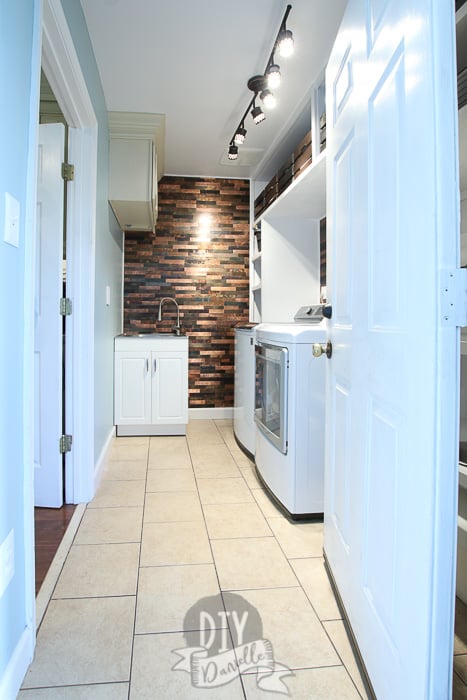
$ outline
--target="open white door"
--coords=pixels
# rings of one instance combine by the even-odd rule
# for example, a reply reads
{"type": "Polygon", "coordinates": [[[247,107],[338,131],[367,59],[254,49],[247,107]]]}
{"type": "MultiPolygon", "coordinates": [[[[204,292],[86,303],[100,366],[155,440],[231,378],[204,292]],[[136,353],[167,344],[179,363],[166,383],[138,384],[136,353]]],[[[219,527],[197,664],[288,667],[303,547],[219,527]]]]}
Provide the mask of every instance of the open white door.
{"type": "Polygon", "coordinates": [[[63,225],[63,203],[64,185],[61,173],[61,168],[64,158],[65,128],[63,124],[48,124],[39,126],[37,218],[36,247],[35,334],[35,411],[34,474],[35,506],[60,507],[63,502],[63,482],[62,455],[59,450],[59,442],[62,431],[62,319],[60,313],[60,299],[62,295],[63,225]]]}
{"type": "Polygon", "coordinates": [[[378,700],[448,700],[452,674],[453,601],[456,514],[458,347],[455,305],[443,307],[443,297],[453,292],[458,251],[457,100],[455,89],[454,7],[440,0],[350,0],[331,55],[326,76],[327,126],[328,297],[334,311],[329,330],[334,353],[328,363],[325,522],[324,545],[326,557],[378,700]]]}

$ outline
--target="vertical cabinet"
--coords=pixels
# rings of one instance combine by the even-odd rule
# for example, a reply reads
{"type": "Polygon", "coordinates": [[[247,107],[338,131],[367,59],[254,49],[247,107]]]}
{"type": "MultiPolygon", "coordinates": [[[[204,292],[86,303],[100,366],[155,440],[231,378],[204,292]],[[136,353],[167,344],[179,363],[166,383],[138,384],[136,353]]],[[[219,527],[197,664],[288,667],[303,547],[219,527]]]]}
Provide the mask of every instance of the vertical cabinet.
{"type": "Polygon", "coordinates": [[[145,337],[127,336],[118,336],[115,341],[114,421],[117,427],[117,435],[182,435],[186,433],[186,425],[188,421],[188,338],[162,334],[149,334],[145,337]]]}

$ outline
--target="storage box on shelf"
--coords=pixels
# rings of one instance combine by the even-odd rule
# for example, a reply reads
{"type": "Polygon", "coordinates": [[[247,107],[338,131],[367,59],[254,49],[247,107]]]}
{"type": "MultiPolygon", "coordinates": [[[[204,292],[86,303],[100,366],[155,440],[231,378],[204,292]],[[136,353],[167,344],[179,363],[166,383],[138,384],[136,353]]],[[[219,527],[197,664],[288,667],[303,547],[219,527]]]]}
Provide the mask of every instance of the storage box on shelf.
{"type": "Polygon", "coordinates": [[[254,216],[255,220],[259,219],[262,214],[266,208],[265,199],[265,193],[263,189],[260,194],[256,198],[254,204],[254,216]]]}
{"type": "Polygon", "coordinates": [[[274,175],[273,177],[267,185],[264,191],[265,199],[265,205],[266,207],[270,205],[276,199],[278,195],[277,180],[277,175],[274,175]]]}
{"type": "Polygon", "coordinates": [[[285,191],[291,183],[293,179],[294,171],[294,159],[292,154],[278,172],[277,177],[278,191],[278,195],[285,191]]]}
{"type": "Polygon", "coordinates": [[[293,158],[293,178],[295,179],[312,163],[312,153],[311,130],[305,136],[294,151],[293,158]]]}
{"type": "Polygon", "coordinates": [[[258,220],[262,215],[277,199],[281,195],[286,192],[288,188],[293,182],[299,176],[309,167],[312,162],[312,147],[311,130],[303,138],[297,146],[295,150],[258,196],[255,200],[254,212],[255,220],[258,220]]]}

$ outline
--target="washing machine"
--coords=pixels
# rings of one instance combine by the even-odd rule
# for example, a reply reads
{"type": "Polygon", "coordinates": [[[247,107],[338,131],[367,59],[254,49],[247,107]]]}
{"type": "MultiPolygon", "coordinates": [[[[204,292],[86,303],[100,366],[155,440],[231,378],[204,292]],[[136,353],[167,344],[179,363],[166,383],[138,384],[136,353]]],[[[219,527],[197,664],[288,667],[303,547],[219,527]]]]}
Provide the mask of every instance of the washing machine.
{"type": "Polygon", "coordinates": [[[255,333],[255,419],[256,428],[255,461],[258,476],[266,488],[286,514],[293,519],[322,518],[324,508],[324,449],[326,353],[328,332],[326,314],[330,315],[330,308],[317,305],[301,307],[295,316],[294,323],[286,324],[258,324],[255,333]]]}
{"type": "Polygon", "coordinates": [[[252,460],[255,452],[255,425],[254,418],[255,386],[255,354],[254,341],[255,325],[249,324],[244,326],[236,326],[235,331],[235,350],[234,355],[235,359],[234,384],[234,403],[233,424],[234,434],[237,442],[252,460]]]}

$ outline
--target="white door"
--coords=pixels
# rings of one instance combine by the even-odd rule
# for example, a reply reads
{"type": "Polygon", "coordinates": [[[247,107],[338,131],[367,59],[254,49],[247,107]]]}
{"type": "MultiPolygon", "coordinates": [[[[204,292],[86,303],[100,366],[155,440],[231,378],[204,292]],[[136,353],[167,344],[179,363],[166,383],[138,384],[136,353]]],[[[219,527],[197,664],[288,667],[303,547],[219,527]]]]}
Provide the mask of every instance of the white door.
{"type": "Polygon", "coordinates": [[[51,124],[39,126],[36,252],[35,322],[35,405],[34,474],[35,506],[60,507],[63,502],[63,487],[62,456],[59,451],[59,442],[62,431],[62,317],[60,313],[60,299],[62,295],[63,225],[63,202],[64,186],[61,174],[61,168],[64,157],[65,129],[64,124],[51,124]]]}
{"type": "Polygon", "coordinates": [[[457,267],[457,218],[456,105],[454,55],[454,11],[449,2],[418,0],[350,0],[329,61],[326,78],[327,124],[328,297],[334,311],[329,330],[334,352],[328,364],[324,550],[378,700],[437,700],[449,698],[452,668],[454,553],[456,517],[458,334],[451,311],[443,311],[444,271],[457,267]]]}

